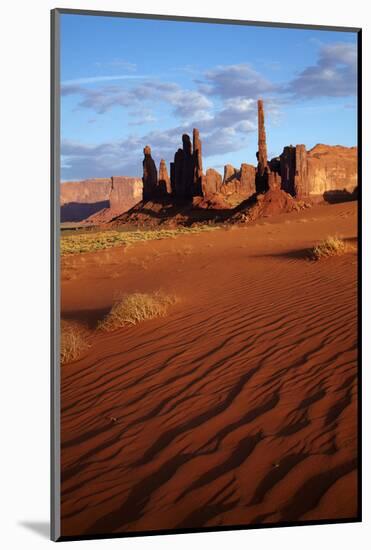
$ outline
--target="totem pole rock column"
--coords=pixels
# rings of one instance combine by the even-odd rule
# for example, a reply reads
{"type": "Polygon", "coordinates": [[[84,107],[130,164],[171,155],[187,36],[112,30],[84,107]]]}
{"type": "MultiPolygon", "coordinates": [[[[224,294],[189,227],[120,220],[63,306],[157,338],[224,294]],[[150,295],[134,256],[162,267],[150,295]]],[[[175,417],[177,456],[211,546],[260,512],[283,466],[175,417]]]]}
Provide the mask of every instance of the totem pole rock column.
{"type": "Polygon", "coordinates": [[[157,171],[155,163],[151,156],[151,147],[147,145],[143,149],[144,154],[143,165],[143,201],[152,200],[156,194],[158,180],[157,175],[157,171]]]}
{"type": "Polygon", "coordinates": [[[183,146],[183,162],[182,181],[182,188],[184,192],[184,198],[190,199],[193,195],[194,171],[194,158],[192,154],[192,144],[190,138],[188,134],[183,134],[182,138],[183,146]]]}
{"type": "Polygon", "coordinates": [[[159,167],[158,183],[159,191],[160,191],[162,195],[166,196],[167,194],[171,194],[172,190],[171,188],[170,179],[167,170],[166,163],[164,159],[161,159],[159,167]]]}
{"type": "Polygon", "coordinates": [[[264,109],[263,100],[259,99],[258,102],[258,147],[257,158],[258,162],[256,178],[256,189],[257,193],[265,192],[268,188],[268,180],[267,176],[269,171],[268,165],[267,152],[266,137],[264,117],[264,109]]]}
{"type": "Polygon", "coordinates": [[[202,196],[202,178],[203,174],[202,161],[202,146],[201,141],[199,135],[199,131],[196,127],[193,130],[193,156],[194,166],[193,189],[193,196],[202,196]]]}
{"type": "Polygon", "coordinates": [[[174,162],[172,167],[171,165],[172,186],[174,195],[176,199],[184,199],[185,195],[184,182],[183,174],[184,164],[184,152],[182,148],[179,148],[174,156],[174,162]]]}

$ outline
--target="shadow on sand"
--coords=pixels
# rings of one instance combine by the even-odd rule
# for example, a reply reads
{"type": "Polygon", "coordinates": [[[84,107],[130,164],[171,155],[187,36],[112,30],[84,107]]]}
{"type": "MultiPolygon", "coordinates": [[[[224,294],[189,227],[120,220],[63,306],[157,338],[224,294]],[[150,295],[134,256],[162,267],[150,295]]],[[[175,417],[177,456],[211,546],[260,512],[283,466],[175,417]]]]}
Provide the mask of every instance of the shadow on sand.
{"type": "Polygon", "coordinates": [[[186,226],[190,226],[195,223],[215,223],[220,223],[225,221],[229,218],[236,212],[237,208],[216,208],[212,206],[205,208],[199,207],[186,200],[175,204],[171,199],[163,199],[155,201],[142,201],[136,205],[127,212],[118,216],[111,221],[116,222],[134,221],[136,217],[143,225],[147,224],[151,225],[151,221],[158,225],[174,222],[186,226]]]}
{"type": "MultiPolygon", "coordinates": [[[[296,260],[313,261],[313,250],[312,246],[307,248],[299,249],[282,252],[276,253],[270,253],[250,256],[256,258],[272,258],[283,259],[296,260]]],[[[350,237],[341,239],[350,246],[354,247],[354,252],[356,249],[358,239],[355,237],[350,237]]]]}
{"type": "Polygon", "coordinates": [[[77,322],[82,325],[89,329],[93,330],[97,328],[98,323],[108,314],[112,307],[106,307],[107,308],[77,310],[64,312],[63,311],[61,316],[63,320],[77,322]]]}
{"type": "Polygon", "coordinates": [[[312,261],[312,248],[305,248],[303,249],[293,250],[284,252],[274,253],[270,253],[255,255],[250,257],[257,258],[271,258],[282,259],[297,260],[312,261]]]}
{"type": "Polygon", "coordinates": [[[324,192],[323,197],[325,201],[331,204],[335,204],[344,202],[353,201],[357,200],[358,196],[358,191],[357,187],[353,191],[352,193],[345,189],[341,190],[332,190],[324,192]]]}

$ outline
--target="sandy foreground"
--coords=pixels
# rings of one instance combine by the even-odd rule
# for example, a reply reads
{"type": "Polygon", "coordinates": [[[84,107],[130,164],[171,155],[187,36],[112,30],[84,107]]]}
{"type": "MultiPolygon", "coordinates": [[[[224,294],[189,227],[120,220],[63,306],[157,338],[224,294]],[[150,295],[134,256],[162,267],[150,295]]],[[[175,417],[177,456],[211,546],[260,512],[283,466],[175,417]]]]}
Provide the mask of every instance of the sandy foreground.
{"type": "Polygon", "coordinates": [[[61,368],[62,511],[62,536],[164,529],[176,529],[349,518],[357,516],[357,261],[355,250],[340,257],[314,262],[307,259],[306,250],[328,235],[340,235],[355,247],[357,231],[357,203],[348,203],[320,206],[295,214],[285,215],[253,225],[179,237],[64,258],[62,264],[62,317],[85,323],[91,331],[91,346],[81,359],[61,368]],[[109,333],[92,330],[122,292],[150,292],[158,290],[177,296],[178,300],[166,317],[109,333]]]}

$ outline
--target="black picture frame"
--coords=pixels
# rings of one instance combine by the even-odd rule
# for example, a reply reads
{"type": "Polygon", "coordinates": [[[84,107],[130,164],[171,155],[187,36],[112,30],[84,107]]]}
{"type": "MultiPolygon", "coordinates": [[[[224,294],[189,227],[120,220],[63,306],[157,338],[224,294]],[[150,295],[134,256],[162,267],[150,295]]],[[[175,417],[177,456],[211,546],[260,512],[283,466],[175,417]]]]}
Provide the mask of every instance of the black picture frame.
{"type": "Polygon", "coordinates": [[[355,27],[344,27],[309,24],[299,24],[196,17],[89,10],[57,8],[51,11],[51,181],[51,219],[50,223],[51,283],[51,411],[50,419],[51,429],[51,540],[56,541],[83,540],[136,537],[207,532],[229,531],[315,525],[353,523],[362,521],[362,163],[362,29],[355,27]],[[286,28],[299,29],[324,30],[355,33],[357,37],[357,84],[357,136],[358,158],[358,277],[357,285],[358,317],[358,393],[357,397],[358,409],[357,427],[358,435],[358,465],[357,472],[358,494],[358,509],[356,517],[336,519],[283,522],[264,524],[232,525],[227,526],[184,529],[162,529],[146,531],[81,535],[71,537],[62,535],[60,525],[60,478],[61,474],[60,463],[60,363],[59,359],[60,349],[60,255],[59,251],[60,213],[59,197],[60,187],[60,74],[60,18],[63,14],[134,19],[158,20],[236,25],[244,26],[286,28]]]}

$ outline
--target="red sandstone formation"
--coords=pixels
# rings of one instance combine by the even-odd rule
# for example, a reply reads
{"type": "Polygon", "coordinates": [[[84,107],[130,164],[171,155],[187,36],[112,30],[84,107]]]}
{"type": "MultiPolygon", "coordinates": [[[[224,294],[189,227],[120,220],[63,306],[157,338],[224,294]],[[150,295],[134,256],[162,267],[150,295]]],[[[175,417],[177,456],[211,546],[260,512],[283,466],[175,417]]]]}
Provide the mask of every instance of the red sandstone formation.
{"type": "Polygon", "coordinates": [[[277,169],[280,173],[282,180],[282,189],[291,195],[295,195],[295,183],[294,185],[296,170],[296,148],[291,145],[289,146],[285,146],[281,155],[277,169]]]}
{"type": "Polygon", "coordinates": [[[199,135],[199,131],[196,127],[193,130],[193,150],[194,168],[193,191],[193,196],[198,196],[202,195],[202,177],[203,173],[202,160],[202,146],[201,141],[199,135]]]}
{"type": "Polygon", "coordinates": [[[173,197],[176,201],[191,200],[193,196],[198,196],[202,194],[202,147],[198,129],[193,129],[193,151],[192,148],[192,143],[188,134],[183,134],[182,139],[182,143],[183,147],[178,149],[174,157],[174,161],[170,165],[170,178],[173,197]]]}
{"type": "Polygon", "coordinates": [[[259,99],[258,102],[258,173],[260,176],[264,175],[266,171],[268,166],[267,155],[266,136],[264,120],[264,109],[263,100],[259,99]]]}
{"type": "Polygon", "coordinates": [[[142,182],[137,178],[133,178],[118,176],[113,176],[111,179],[112,183],[109,197],[110,209],[119,213],[124,212],[140,201],[142,193],[142,182]]]}
{"type": "Polygon", "coordinates": [[[116,217],[126,212],[141,201],[143,185],[141,179],[127,177],[115,176],[111,178],[112,183],[109,198],[109,206],[95,213],[83,221],[87,224],[99,225],[108,223],[116,217]]]}
{"type": "Polygon", "coordinates": [[[268,175],[268,188],[270,191],[275,190],[281,190],[281,176],[276,172],[269,172],[268,175]]]}
{"type": "Polygon", "coordinates": [[[108,200],[108,196],[111,188],[111,178],[95,178],[93,179],[88,179],[80,181],[73,181],[63,182],[60,187],[60,204],[63,205],[70,203],[80,203],[91,204],[108,200]]]}
{"type": "Polygon", "coordinates": [[[169,175],[168,174],[165,160],[161,159],[159,167],[158,184],[160,188],[163,195],[170,194],[172,192],[169,175]]]}
{"type": "Polygon", "coordinates": [[[141,200],[143,186],[142,181],[136,178],[117,176],[113,176],[111,179],[111,188],[109,196],[109,206],[95,213],[84,220],[84,223],[96,225],[106,224],[119,215],[126,212],[141,200]]]}
{"type": "Polygon", "coordinates": [[[309,194],[312,196],[344,190],[353,194],[357,187],[358,162],[357,153],[357,147],[330,146],[321,144],[317,144],[316,146],[307,152],[309,190],[309,194]]]}
{"type": "Polygon", "coordinates": [[[188,223],[231,218],[232,222],[242,218],[251,220],[257,217],[291,211],[309,205],[304,199],[336,193],[345,194],[348,199],[354,199],[357,185],[357,147],[351,147],[318,145],[308,152],[305,145],[285,146],[281,155],[268,162],[263,101],[258,100],[258,168],[243,162],[239,171],[229,164],[224,167],[224,177],[211,167],[203,175],[201,142],[198,128],[193,128],[193,145],[187,133],[182,135],[182,148],[178,149],[170,166],[170,179],[168,174],[165,161],[161,160],[158,173],[149,146],[144,147],[143,174],[142,183],[134,178],[114,177],[110,179],[100,179],[63,183],[61,189],[62,221],[80,221],[87,218],[90,223],[102,223],[117,217],[120,223],[130,222],[149,223],[149,218],[142,213],[143,203],[138,204],[142,187],[146,209],[156,211],[156,216],[150,216],[153,223],[188,223]],[[239,203],[237,218],[225,200],[232,195],[232,200],[239,203]],[[219,210],[218,215],[213,217],[212,210],[219,210]],[[131,208],[127,215],[119,216],[131,208]]]}
{"type": "MultiPolygon", "coordinates": [[[[193,184],[193,173],[191,177],[191,171],[189,166],[190,158],[189,150],[185,154],[184,148],[179,148],[175,154],[173,166],[171,168],[171,187],[172,187],[175,200],[184,200],[188,195],[191,189],[191,185],[193,184]],[[187,179],[186,175],[192,179],[187,179]]],[[[190,140],[186,144],[190,149],[190,140]]],[[[183,135],[183,144],[185,140],[183,135]]]]}
{"type": "Polygon", "coordinates": [[[152,158],[151,153],[151,149],[148,145],[144,147],[143,172],[143,200],[150,200],[160,195],[158,186],[158,182],[157,171],[155,163],[152,158]]]}
{"type": "Polygon", "coordinates": [[[112,218],[114,214],[117,215],[127,211],[140,201],[142,193],[142,180],[135,178],[120,176],[112,176],[114,177],[66,182],[61,184],[60,188],[61,222],[80,222],[89,220],[92,223],[100,217],[106,221],[112,218]]]}
{"type": "Polygon", "coordinates": [[[279,169],[282,179],[282,188],[289,193],[298,198],[322,196],[327,193],[345,190],[351,194],[357,186],[357,147],[351,147],[317,145],[307,153],[305,145],[290,146],[285,147],[280,157],[280,164],[279,169]]]}
{"type": "Polygon", "coordinates": [[[254,194],[256,190],[255,185],[255,167],[249,164],[244,163],[241,164],[240,177],[240,193],[245,196],[248,197],[254,194]]]}
{"type": "Polygon", "coordinates": [[[227,184],[238,177],[238,170],[230,164],[228,164],[224,166],[223,186],[227,184]]]}
{"type": "Polygon", "coordinates": [[[278,187],[280,179],[279,174],[273,174],[271,179],[272,187],[265,193],[257,195],[253,202],[249,201],[246,205],[243,202],[242,207],[238,207],[237,212],[228,220],[232,223],[244,223],[253,221],[265,217],[269,217],[284,213],[288,213],[301,210],[310,207],[310,204],[303,201],[299,201],[278,187]]]}
{"type": "Polygon", "coordinates": [[[258,163],[256,177],[256,190],[258,193],[267,191],[267,175],[269,170],[268,166],[267,153],[266,136],[264,118],[264,109],[263,100],[259,99],[258,102],[258,148],[257,157],[258,163]]]}
{"type": "Polygon", "coordinates": [[[175,199],[179,198],[184,199],[184,194],[182,186],[183,180],[182,173],[183,169],[183,165],[184,153],[182,148],[179,148],[174,156],[174,162],[170,166],[170,175],[172,192],[175,199]]]}
{"type": "MultiPolygon", "coordinates": [[[[226,166],[223,180],[218,172],[213,169],[209,169],[206,174],[203,174],[202,165],[202,147],[198,128],[193,128],[193,151],[191,140],[187,134],[183,134],[182,139],[183,147],[178,149],[174,156],[174,160],[170,165],[170,177],[172,196],[174,203],[185,200],[189,200],[196,196],[200,196],[209,199],[217,193],[221,193],[225,195],[240,195],[242,200],[252,195],[255,191],[255,168],[250,165],[242,164],[240,171],[229,165],[226,166]]],[[[155,197],[151,196],[147,200],[155,197]]]]}
{"type": "Polygon", "coordinates": [[[194,197],[192,201],[192,206],[198,209],[213,210],[223,210],[227,211],[230,210],[230,206],[221,194],[214,194],[209,197],[205,197],[199,196],[194,197]]]}
{"type": "MultiPolygon", "coordinates": [[[[202,162],[202,150],[199,129],[193,128],[193,144],[188,134],[182,135],[182,147],[178,149],[170,166],[170,179],[167,171],[165,161],[161,160],[158,179],[155,164],[151,156],[151,149],[147,145],[144,149],[143,174],[143,200],[147,203],[145,208],[156,209],[159,205],[162,217],[174,217],[175,223],[185,219],[184,209],[227,209],[228,205],[225,197],[231,197],[230,203],[248,201],[241,208],[254,208],[254,213],[288,211],[295,208],[294,204],[300,204],[291,201],[290,197],[301,200],[317,195],[325,193],[329,190],[346,189],[351,199],[357,182],[356,148],[317,146],[307,153],[305,145],[286,146],[282,154],[268,162],[263,100],[258,100],[258,137],[257,168],[243,162],[239,171],[231,165],[225,165],[223,179],[216,170],[209,168],[203,175],[202,162]],[[264,200],[259,196],[264,193],[268,196],[264,200]]],[[[138,219],[139,205],[135,214],[138,219]]]]}
{"type": "Polygon", "coordinates": [[[308,168],[307,165],[307,154],[305,145],[296,145],[296,171],[294,185],[295,196],[299,199],[309,196],[308,168]]]}
{"type": "Polygon", "coordinates": [[[192,152],[192,144],[190,138],[188,134],[183,134],[182,138],[183,148],[183,155],[182,178],[182,191],[183,197],[187,199],[191,199],[193,195],[194,173],[195,169],[194,162],[194,158],[192,152]]]}
{"type": "Polygon", "coordinates": [[[282,187],[285,191],[298,198],[308,197],[310,193],[310,183],[308,178],[307,154],[305,145],[296,145],[296,148],[291,145],[285,147],[280,157],[280,164],[279,169],[282,180],[282,187]]]}
{"type": "Polygon", "coordinates": [[[202,193],[204,197],[208,198],[213,195],[221,192],[222,184],[222,176],[215,169],[210,168],[206,171],[206,175],[202,177],[202,193]]]}
{"type": "Polygon", "coordinates": [[[255,193],[255,183],[256,171],[254,166],[244,163],[243,163],[239,171],[231,165],[226,165],[224,168],[224,174],[223,183],[221,187],[220,192],[225,195],[233,195],[243,200],[248,198],[255,193]]]}

